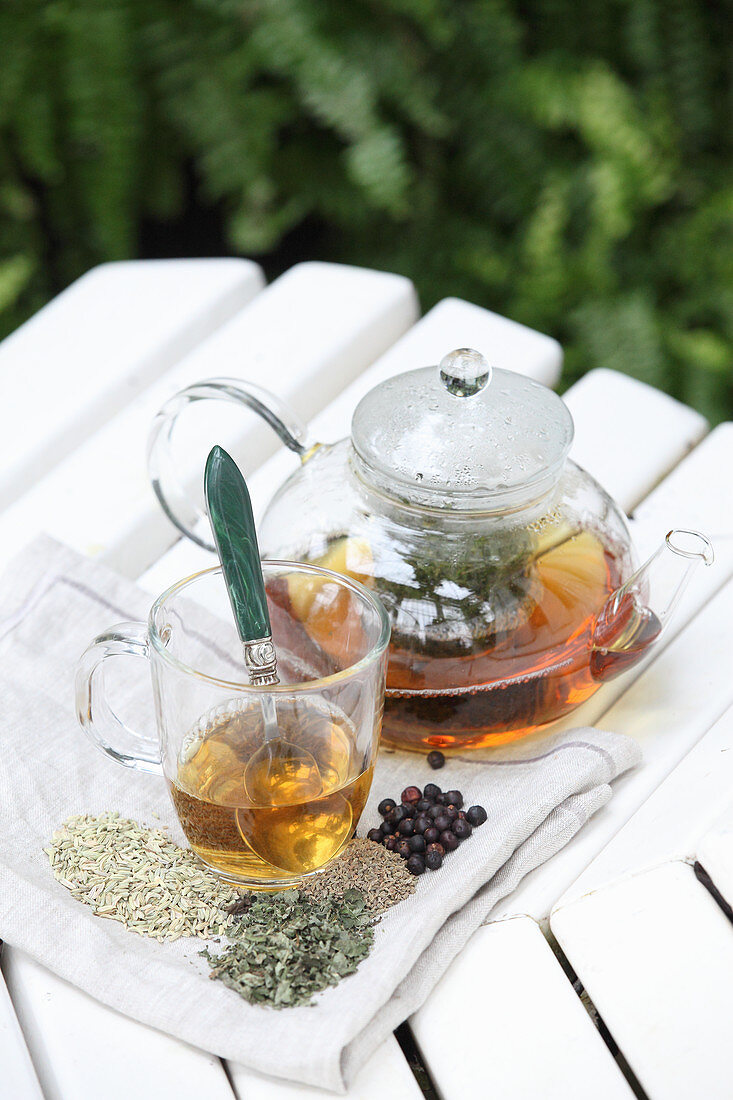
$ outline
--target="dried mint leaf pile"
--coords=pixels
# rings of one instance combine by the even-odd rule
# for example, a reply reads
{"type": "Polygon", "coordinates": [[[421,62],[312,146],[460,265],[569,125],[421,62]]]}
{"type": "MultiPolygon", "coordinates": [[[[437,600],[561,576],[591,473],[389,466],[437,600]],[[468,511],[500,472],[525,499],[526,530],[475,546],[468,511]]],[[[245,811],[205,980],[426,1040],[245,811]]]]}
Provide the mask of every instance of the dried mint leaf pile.
{"type": "Polygon", "coordinates": [[[374,933],[363,893],[357,889],[347,889],[341,898],[328,898],[318,901],[306,897],[296,890],[277,895],[248,895],[247,904],[237,924],[226,932],[231,944],[217,956],[206,950],[200,953],[211,965],[211,978],[220,980],[251,1003],[279,1008],[309,1005],[314,995],[354,972],[371,949],[374,933]]]}

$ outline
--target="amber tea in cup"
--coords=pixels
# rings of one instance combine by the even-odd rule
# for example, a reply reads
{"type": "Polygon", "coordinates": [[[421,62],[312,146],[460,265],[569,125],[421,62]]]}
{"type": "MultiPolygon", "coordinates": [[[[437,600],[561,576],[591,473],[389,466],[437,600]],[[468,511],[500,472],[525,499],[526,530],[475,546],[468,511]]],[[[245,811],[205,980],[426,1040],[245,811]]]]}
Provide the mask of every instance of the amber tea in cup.
{"type": "Polygon", "coordinates": [[[389,626],[382,604],[358,583],[323,569],[283,561],[263,564],[273,638],[278,654],[279,685],[255,688],[246,683],[241,645],[236,633],[220,568],[206,570],[173,586],[154,603],[147,624],[120,624],[96,638],[81,659],[77,675],[77,708],[81,724],[101,749],[123,764],[164,775],[184,835],[201,860],[228,881],[256,889],[293,885],[317,872],[338,855],[353,834],[369,793],[381,724],[389,626]],[[107,702],[101,677],[102,661],[122,652],[146,657],[150,663],[156,707],[157,737],[139,735],[123,724],[107,702]],[[281,738],[268,767],[259,767],[265,735],[262,693],[273,696],[281,738]]]}
{"type": "Polygon", "coordinates": [[[242,699],[212,715],[203,730],[198,730],[184,746],[176,776],[167,781],[180,822],[192,848],[206,864],[229,876],[276,882],[284,875],[302,875],[324,866],[340,852],[352,834],[364,807],[371,783],[373,765],[360,759],[355,728],[346,715],[317,697],[285,698],[276,701],[278,728],[287,744],[305,748],[316,761],[316,769],[303,767],[302,761],[276,757],[271,767],[261,766],[251,792],[245,778],[248,763],[262,745],[265,731],[260,704],[242,699]]]}

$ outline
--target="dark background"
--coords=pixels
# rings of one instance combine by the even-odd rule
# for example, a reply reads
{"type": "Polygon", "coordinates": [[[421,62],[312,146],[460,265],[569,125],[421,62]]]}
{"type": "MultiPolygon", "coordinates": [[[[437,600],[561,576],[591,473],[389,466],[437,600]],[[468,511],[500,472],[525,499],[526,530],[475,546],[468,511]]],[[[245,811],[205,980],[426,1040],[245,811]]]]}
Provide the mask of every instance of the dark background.
{"type": "Polygon", "coordinates": [[[733,185],[731,173],[731,1],[671,0],[284,0],[0,0],[0,335],[7,333],[82,272],[101,261],[133,257],[247,255],[260,261],[271,278],[301,259],[327,259],[398,271],[414,279],[424,309],[448,294],[464,297],[556,336],[566,346],[565,384],[598,365],[624,371],[669,391],[717,421],[733,413],[733,185]]]}

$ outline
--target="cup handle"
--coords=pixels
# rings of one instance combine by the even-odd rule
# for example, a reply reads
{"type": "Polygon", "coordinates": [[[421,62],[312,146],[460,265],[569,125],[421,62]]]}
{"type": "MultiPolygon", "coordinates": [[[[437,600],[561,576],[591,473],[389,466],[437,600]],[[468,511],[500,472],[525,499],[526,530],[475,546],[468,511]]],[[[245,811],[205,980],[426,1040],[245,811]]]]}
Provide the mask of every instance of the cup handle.
{"type": "Polygon", "coordinates": [[[83,653],[77,665],[75,691],[77,716],[81,725],[94,744],[111,758],[124,766],[159,775],[163,774],[159,744],[158,740],[132,730],[117,715],[108,702],[104,682],[104,661],[119,655],[133,655],[149,661],[149,644],[146,624],[138,622],[123,622],[98,635],[83,653]],[[107,737],[120,746],[116,748],[107,737]]]}
{"type": "Polygon", "coordinates": [[[204,513],[189,497],[178,477],[172,454],[171,442],[173,430],[180,415],[193,403],[204,400],[219,400],[242,405],[258,414],[275,432],[282,442],[304,460],[312,448],[307,438],[307,428],[283,402],[264,388],[242,380],[227,378],[215,378],[191,385],[178,392],[161,407],[152,424],[148,440],[148,471],[152,486],[164,512],[175,526],[188,538],[205,549],[215,552],[213,540],[202,532],[209,530],[206,525],[199,525],[204,513]]]}

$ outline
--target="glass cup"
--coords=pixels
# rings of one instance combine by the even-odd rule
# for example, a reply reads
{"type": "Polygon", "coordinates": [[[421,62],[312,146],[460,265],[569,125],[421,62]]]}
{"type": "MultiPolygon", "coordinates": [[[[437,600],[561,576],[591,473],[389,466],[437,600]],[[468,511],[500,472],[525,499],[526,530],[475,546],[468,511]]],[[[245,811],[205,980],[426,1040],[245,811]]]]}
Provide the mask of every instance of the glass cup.
{"type": "Polygon", "coordinates": [[[353,834],[369,793],[382,719],[389,624],[383,605],[362,585],[323,568],[273,560],[262,564],[281,683],[256,689],[242,679],[244,660],[220,568],[211,568],[176,583],[154,602],[147,623],[121,623],[95,638],[80,659],[76,680],[77,712],[81,725],[99,748],[121,764],[164,776],[184,833],[197,856],[225,880],[253,888],[289,887],[316,873],[338,855],[353,834]],[[150,664],[158,736],[134,732],[116,715],[107,699],[104,682],[105,661],[120,654],[143,656],[150,664]],[[264,739],[263,696],[274,699],[279,736],[264,739]]]}

